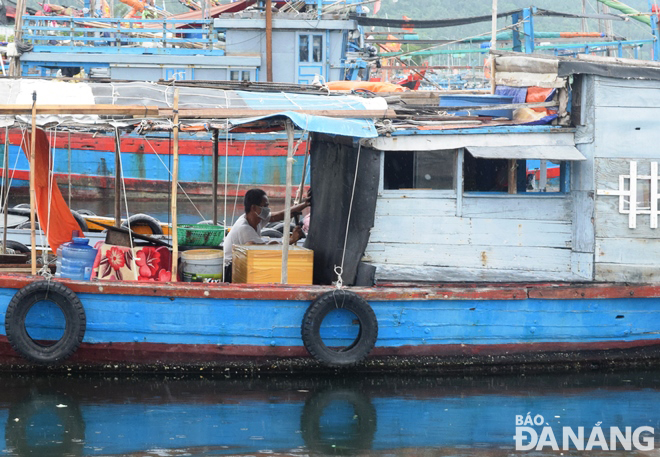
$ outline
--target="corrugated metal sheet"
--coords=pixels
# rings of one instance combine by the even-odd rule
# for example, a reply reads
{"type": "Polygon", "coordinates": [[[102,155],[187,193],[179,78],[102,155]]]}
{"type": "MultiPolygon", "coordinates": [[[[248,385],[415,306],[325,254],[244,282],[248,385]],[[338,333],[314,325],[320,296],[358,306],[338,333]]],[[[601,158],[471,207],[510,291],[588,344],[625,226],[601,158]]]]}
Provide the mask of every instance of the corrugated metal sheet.
{"type": "Polygon", "coordinates": [[[497,147],[479,146],[467,146],[466,148],[474,157],[492,159],[536,159],[558,161],[576,161],[587,160],[574,146],[543,145],[533,146],[520,146],[512,145],[510,146],[497,147]]]}

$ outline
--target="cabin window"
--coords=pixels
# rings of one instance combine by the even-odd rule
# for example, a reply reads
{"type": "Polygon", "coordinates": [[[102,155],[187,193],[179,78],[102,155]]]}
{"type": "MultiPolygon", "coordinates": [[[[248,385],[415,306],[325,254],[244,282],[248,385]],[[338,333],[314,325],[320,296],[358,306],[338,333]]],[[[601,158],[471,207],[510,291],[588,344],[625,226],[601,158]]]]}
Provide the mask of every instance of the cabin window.
{"type": "Polygon", "coordinates": [[[516,193],[557,193],[566,191],[567,163],[563,161],[537,160],[523,159],[519,160],[476,158],[467,152],[464,156],[463,171],[465,192],[501,192],[508,193],[510,185],[515,185],[516,193]],[[509,173],[511,165],[516,168],[512,177],[509,173]],[[508,181],[512,178],[516,181],[512,183],[508,181]]]}
{"type": "Polygon", "coordinates": [[[250,81],[250,71],[242,71],[241,78],[242,81],[250,81]]]}
{"type": "Polygon", "coordinates": [[[299,35],[299,62],[309,62],[309,35],[299,35]]]}
{"type": "Polygon", "coordinates": [[[456,150],[442,150],[440,151],[392,152],[384,152],[384,190],[416,189],[439,190],[454,190],[456,150]]]}
{"type": "Polygon", "coordinates": [[[322,60],[322,36],[318,35],[314,35],[313,38],[312,50],[312,54],[313,62],[321,62],[322,60]]]}
{"type": "Polygon", "coordinates": [[[230,73],[230,80],[233,81],[239,81],[239,78],[240,72],[236,70],[232,70],[230,73]]]}

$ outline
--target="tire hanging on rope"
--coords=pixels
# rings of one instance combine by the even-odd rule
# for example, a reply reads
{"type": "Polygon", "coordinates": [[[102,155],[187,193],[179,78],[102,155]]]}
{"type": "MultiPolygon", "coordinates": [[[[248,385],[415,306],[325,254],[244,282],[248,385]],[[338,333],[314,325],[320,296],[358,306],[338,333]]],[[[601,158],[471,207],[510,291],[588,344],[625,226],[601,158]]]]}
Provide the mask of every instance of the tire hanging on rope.
{"type": "Polygon", "coordinates": [[[375,345],[378,335],[378,323],[374,311],[365,300],[355,293],[341,289],[337,289],[322,295],[312,302],[304,316],[301,329],[301,335],[305,347],[312,357],[324,364],[331,367],[344,367],[354,365],[362,361],[371,351],[375,345]],[[349,346],[336,350],[326,345],[323,340],[320,333],[321,325],[324,319],[334,309],[344,309],[354,314],[360,326],[358,336],[349,346]]]}
{"type": "Polygon", "coordinates": [[[38,281],[29,284],[18,291],[11,300],[7,308],[5,319],[5,328],[7,337],[13,349],[28,361],[43,364],[50,364],[62,361],[69,357],[77,350],[83,339],[86,328],[86,315],[82,304],[77,296],[72,290],[60,283],[48,281],[38,281]],[[65,328],[62,337],[53,344],[47,345],[33,339],[28,332],[26,326],[27,316],[33,305],[42,301],[48,301],[58,306],[65,319],[65,328]]]}

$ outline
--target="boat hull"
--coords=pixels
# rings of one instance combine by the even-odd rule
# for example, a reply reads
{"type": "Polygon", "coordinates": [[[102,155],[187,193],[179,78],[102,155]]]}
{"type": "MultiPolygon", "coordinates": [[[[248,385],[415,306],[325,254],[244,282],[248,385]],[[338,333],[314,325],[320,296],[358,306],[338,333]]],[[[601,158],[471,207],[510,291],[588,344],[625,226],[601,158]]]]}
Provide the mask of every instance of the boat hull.
{"type": "MultiPolygon", "coordinates": [[[[467,286],[451,287],[389,287],[352,289],[370,303],[378,320],[378,340],[368,359],[360,367],[366,370],[400,369],[403,364],[410,363],[410,367],[447,367],[451,365],[492,366],[548,363],[654,360],[660,341],[660,286],[467,286]]],[[[184,369],[197,367],[218,368],[243,366],[275,371],[300,367],[323,370],[322,366],[312,361],[303,345],[300,328],[305,312],[313,300],[332,289],[318,286],[241,285],[172,283],[106,283],[63,280],[78,296],[85,308],[87,327],[82,345],[73,356],[62,364],[101,368],[108,365],[159,368],[176,365],[184,369]]],[[[8,302],[19,288],[39,279],[16,275],[0,275],[0,318],[4,319],[8,302]]],[[[331,347],[351,338],[352,321],[339,318],[329,329],[327,344],[331,347]]],[[[9,345],[3,328],[0,332],[0,365],[34,367],[19,357],[9,345]]]]}
{"type": "MultiPolygon", "coordinates": [[[[280,198],[285,197],[285,190],[287,142],[286,135],[275,133],[232,133],[228,137],[219,139],[218,152],[219,195],[242,196],[249,188],[260,187],[267,191],[270,196],[280,198]]],[[[114,137],[107,133],[90,134],[86,133],[50,132],[49,141],[53,147],[55,177],[64,195],[80,199],[114,198],[115,168],[114,137]]],[[[121,145],[124,186],[132,199],[143,197],[149,199],[168,194],[171,190],[171,182],[167,167],[171,165],[172,148],[173,142],[166,133],[147,136],[130,134],[121,138],[121,145]]],[[[182,189],[191,197],[207,197],[212,195],[213,169],[212,164],[213,144],[210,133],[183,133],[179,140],[180,167],[179,180],[182,189]]],[[[9,163],[12,194],[27,193],[29,181],[28,162],[20,147],[22,135],[17,129],[9,130],[9,163]]],[[[293,182],[299,183],[302,178],[303,160],[297,160],[293,170],[293,182]]],[[[307,142],[303,140],[295,151],[295,156],[304,156],[307,142]]],[[[5,132],[0,130],[0,152],[4,152],[5,132]]],[[[0,168],[0,177],[4,176],[4,170],[0,168]]]]}

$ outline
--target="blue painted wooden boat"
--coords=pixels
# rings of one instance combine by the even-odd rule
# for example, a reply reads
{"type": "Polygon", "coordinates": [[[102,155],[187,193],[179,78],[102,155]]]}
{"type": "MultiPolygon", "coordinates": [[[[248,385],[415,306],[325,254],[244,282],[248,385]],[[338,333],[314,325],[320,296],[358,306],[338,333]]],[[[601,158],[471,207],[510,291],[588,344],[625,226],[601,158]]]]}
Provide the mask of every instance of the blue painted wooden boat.
{"type": "MultiPolygon", "coordinates": [[[[587,362],[592,363],[631,363],[657,359],[660,329],[657,260],[660,244],[656,231],[658,215],[656,132],[660,69],[560,58],[505,56],[497,57],[509,84],[540,80],[558,87],[558,124],[544,126],[491,122],[472,128],[398,125],[382,126],[386,134],[376,135],[372,121],[338,120],[288,112],[262,118],[257,122],[291,122],[313,135],[311,150],[312,217],[305,246],[314,251],[314,286],[232,284],[129,283],[58,281],[41,284],[43,294],[57,291],[81,303],[69,306],[68,328],[75,328],[74,344],[46,362],[102,367],[106,364],[127,366],[242,367],[279,371],[296,367],[306,370],[357,364],[363,370],[414,368],[452,364],[496,367],[502,364],[587,362]],[[560,163],[560,192],[533,192],[526,188],[526,160],[546,160],[560,163]],[[339,279],[347,288],[341,290],[331,284],[339,279]],[[311,364],[308,352],[322,363],[311,364]],[[499,188],[502,175],[507,188],[499,188]]],[[[15,320],[17,304],[41,278],[4,274],[0,276],[0,309],[11,332],[0,341],[3,363],[19,366],[16,328],[35,332],[32,343],[61,337],[64,320],[53,305],[44,305],[33,319],[15,320]]]]}

